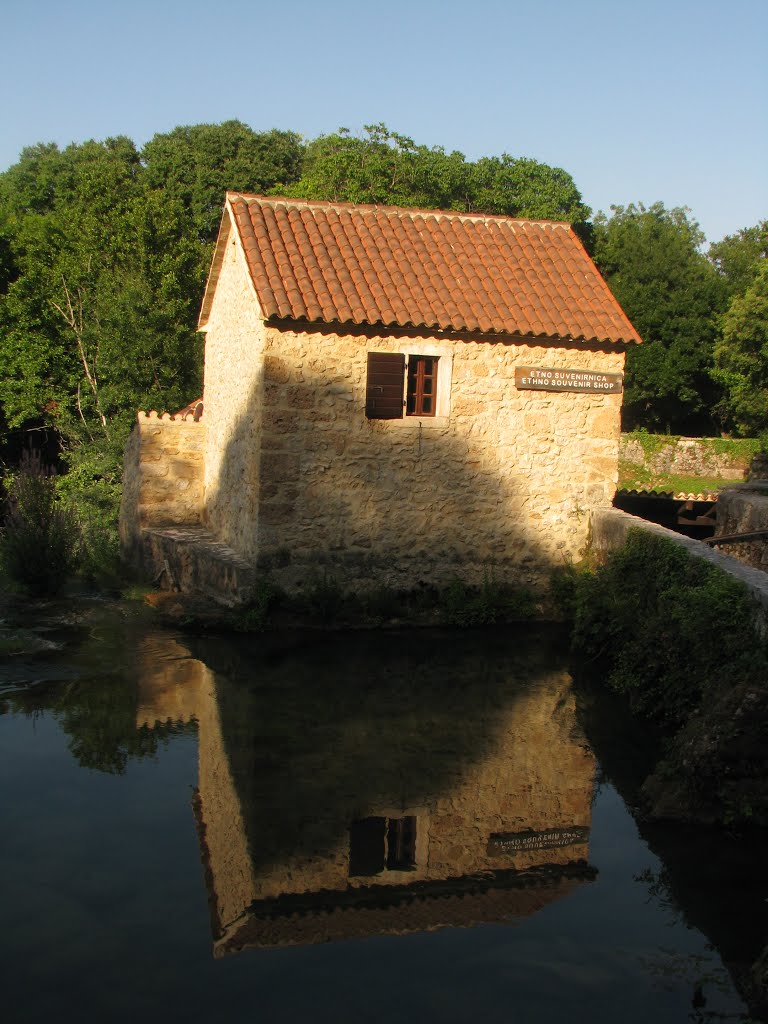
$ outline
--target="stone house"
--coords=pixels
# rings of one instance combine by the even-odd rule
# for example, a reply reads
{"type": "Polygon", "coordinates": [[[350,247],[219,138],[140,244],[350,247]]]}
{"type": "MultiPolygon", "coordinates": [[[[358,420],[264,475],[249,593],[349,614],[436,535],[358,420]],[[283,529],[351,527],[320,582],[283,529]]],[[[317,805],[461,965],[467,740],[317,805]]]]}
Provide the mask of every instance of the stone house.
{"type": "Polygon", "coordinates": [[[122,533],[125,550],[155,573],[165,568],[177,586],[236,602],[247,595],[255,567],[268,570],[290,591],[328,573],[344,587],[444,585],[456,578],[476,584],[492,570],[498,578],[540,586],[553,565],[577,556],[586,543],[590,509],[611,505],[617,478],[622,376],[626,347],[641,341],[569,224],[484,215],[270,198],[228,193],[198,326],[206,335],[203,415],[195,404],[178,417],[142,413],[127,451],[122,533]]]}

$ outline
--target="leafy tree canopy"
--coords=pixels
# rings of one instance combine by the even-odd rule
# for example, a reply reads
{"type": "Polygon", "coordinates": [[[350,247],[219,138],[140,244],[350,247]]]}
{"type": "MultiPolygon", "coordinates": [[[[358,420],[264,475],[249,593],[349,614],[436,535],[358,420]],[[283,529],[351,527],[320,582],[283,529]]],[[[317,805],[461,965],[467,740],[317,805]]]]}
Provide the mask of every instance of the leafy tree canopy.
{"type": "Polygon", "coordinates": [[[384,124],[366,125],[364,137],[355,136],[343,128],[333,135],[321,136],[307,145],[301,179],[285,192],[292,197],[436,209],[446,209],[568,221],[581,224],[587,220],[590,213],[572,179],[565,171],[528,159],[515,159],[507,154],[468,162],[462,153],[416,144],[412,139],[392,131],[384,124]]]}
{"type": "Polygon", "coordinates": [[[220,221],[226,190],[263,194],[273,189],[280,190],[298,180],[302,167],[303,148],[300,137],[294,132],[275,130],[256,132],[240,121],[231,120],[220,124],[206,124],[178,127],[169,133],[156,135],[143,149],[141,154],[147,184],[153,189],[160,189],[166,197],[178,198],[192,217],[198,237],[205,242],[214,242],[220,221]]]}
{"type": "Polygon", "coordinates": [[[628,351],[624,408],[625,428],[643,428],[684,434],[710,432],[716,427],[712,411],[720,393],[711,375],[718,314],[725,308],[726,286],[709,260],[700,251],[704,236],[685,208],[666,209],[660,202],[647,208],[642,204],[612,207],[612,216],[597,215],[593,229],[594,257],[611,288],[645,343],[628,351]]]}
{"type": "Polygon", "coordinates": [[[764,258],[759,261],[751,283],[742,295],[736,295],[722,319],[722,336],[715,349],[715,378],[726,391],[723,403],[724,417],[742,436],[755,436],[768,431],[768,260],[764,258]]]}
{"type": "Polygon", "coordinates": [[[730,296],[743,295],[753,282],[761,264],[768,256],[768,220],[763,220],[755,226],[743,229],[735,234],[724,237],[721,241],[710,246],[708,256],[726,283],[730,296]]]}

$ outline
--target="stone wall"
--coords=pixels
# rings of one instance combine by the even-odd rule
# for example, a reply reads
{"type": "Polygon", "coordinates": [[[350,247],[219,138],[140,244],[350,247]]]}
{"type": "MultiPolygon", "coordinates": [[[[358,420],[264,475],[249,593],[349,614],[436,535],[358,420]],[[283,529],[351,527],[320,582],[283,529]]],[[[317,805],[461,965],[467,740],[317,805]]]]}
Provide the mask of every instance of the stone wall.
{"type": "MultiPolygon", "coordinates": [[[[716,535],[724,536],[768,529],[768,483],[755,483],[721,492],[718,498],[716,535]]],[[[723,545],[723,549],[727,554],[745,564],[764,571],[768,571],[768,537],[736,544],[723,545]]]]}
{"type": "Polygon", "coordinates": [[[246,559],[255,559],[257,552],[257,530],[259,515],[260,445],[263,381],[263,322],[242,253],[232,232],[223,261],[206,329],[204,401],[206,422],[209,426],[205,455],[205,523],[220,540],[246,559]]]}
{"type": "MultiPolygon", "coordinates": [[[[537,585],[553,565],[577,556],[586,543],[588,509],[611,504],[617,478],[621,395],[524,391],[514,387],[514,369],[520,365],[622,372],[623,352],[594,350],[579,344],[559,347],[401,335],[351,334],[338,336],[329,331],[234,330],[223,322],[209,328],[205,394],[207,423],[206,518],[213,529],[243,557],[258,557],[290,591],[329,572],[344,587],[444,585],[456,577],[478,584],[493,565],[496,576],[537,585]],[[384,421],[365,417],[367,351],[394,351],[440,355],[440,374],[450,373],[449,415],[384,421]]],[[[243,310],[236,323],[246,325],[251,315],[243,310]]],[[[216,296],[225,294],[223,271],[216,296]]]]}
{"type": "Polygon", "coordinates": [[[202,421],[195,421],[191,415],[175,418],[168,414],[140,413],[125,452],[123,475],[123,495],[120,514],[120,528],[121,544],[125,555],[138,564],[142,563],[142,531],[172,527],[190,527],[201,523],[203,500],[203,466],[205,439],[205,428],[202,421]]]}
{"type": "Polygon", "coordinates": [[[717,438],[694,438],[653,436],[654,449],[648,456],[636,434],[625,434],[621,436],[620,458],[634,464],[640,465],[652,473],[687,476],[718,477],[722,479],[746,480],[752,459],[758,448],[758,442],[744,441],[736,447],[719,444],[717,438]]]}

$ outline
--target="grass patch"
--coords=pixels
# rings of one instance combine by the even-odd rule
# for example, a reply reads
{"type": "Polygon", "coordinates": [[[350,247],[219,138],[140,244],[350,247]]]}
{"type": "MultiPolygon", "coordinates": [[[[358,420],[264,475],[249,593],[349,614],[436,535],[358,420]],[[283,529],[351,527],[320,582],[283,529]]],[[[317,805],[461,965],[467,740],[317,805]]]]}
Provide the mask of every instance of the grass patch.
{"type": "Polygon", "coordinates": [[[666,473],[655,473],[646,467],[620,459],[619,470],[618,489],[628,491],[636,490],[657,493],[697,493],[716,492],[727,488],[738,482],[733,479],[720,476],[694,476],[666,473]]]}

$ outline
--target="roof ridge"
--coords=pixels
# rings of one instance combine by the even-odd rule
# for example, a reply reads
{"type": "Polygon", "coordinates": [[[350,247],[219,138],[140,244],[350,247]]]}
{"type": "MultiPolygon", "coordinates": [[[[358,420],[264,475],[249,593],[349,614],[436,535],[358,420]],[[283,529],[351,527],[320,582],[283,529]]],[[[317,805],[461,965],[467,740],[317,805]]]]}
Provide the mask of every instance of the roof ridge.
{"type": "Polygon", "coordinates": [[[506,214],[493,214],[481,211],[473,212],[422,207],[400,206],[393,204],[367,204],[348,201],[310,199],[281,196],[270,196],[241,192],[235,190],[226,192],[227,199],[238,198],[250,205],[253,201],[263,205],[291,205],[326,209],[374,212],[396,216],[407,214],[426,216],[433,216],[437,219],[465,219],[473,221],[500,221],[520,224],[541,225],[573,231],[573,226],[569,221],[544,218],[516,217],[506,214]]]}

